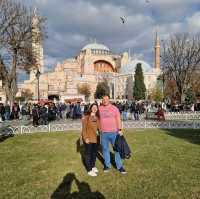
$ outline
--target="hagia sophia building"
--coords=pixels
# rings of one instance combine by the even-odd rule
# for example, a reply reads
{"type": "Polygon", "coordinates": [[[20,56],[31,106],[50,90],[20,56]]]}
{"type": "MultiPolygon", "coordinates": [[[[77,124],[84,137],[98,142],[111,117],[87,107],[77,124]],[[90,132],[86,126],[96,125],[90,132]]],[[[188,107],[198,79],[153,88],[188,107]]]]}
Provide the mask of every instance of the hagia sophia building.
{"type": "MultiPolygon", "coordinates": [[[[44,67],[43,62],[40,66],[41,75],[39,81],[40,99],[51,99],[55,98],[61,100],[77,98],[85,98],[78,93],[78,88],[81,84],[86,83],[90,86],[91,91],[90,100],[93,101],[94,99],[94,95],[98,82],[103,81],[106,79],[110,88],[110,97],[113,99],[132,99],[133,95],[133,86],[135,69],[137,64],[141,64],[143,70],[144,78],[144,82],[146,86],[147,92],[154,88],[157,80],[157,78],[160,73],[160,47],[158,38],[156,38],[155,53],[155,66],[151,67],[149,64],[142,60],[135,58],[129,56],[129,53],[125,52],[120,55],[113,54],[111,50],[106,46],[100,43],[92,43],[88,44],[82,48],[77,56],[73,58],[64,60],[62,63],[57,63],[57,64],[52,72],[43,73],[44,69],[42,68],[44,67]]],[[[34,71],[30,74],[30,79],[24,82],[21,86],[22,89],[30,89],[34,94],[37,100],[37,83],[34,71]]]]}
{"type": "MultiPolygon", "coordinates": [[[[160,42],[156,33],[155,44],[155,52],[154,65],[152,68],[147,62],[130,56],[129,52],[124,52],[121,54],[114,54],[106,45],[95,42],[85,45],[80,51],[78,55],[72,58],[64,60],[62,63],[57,63],[52,72],[44,72],[44,62],[43,47],[41,43],[33,44],[33,50],[37,51],[40,75],[39,80],[39,99],[54,99],[63,101],[67,99],[79,98],[86,99],[78,91],[78,87],[82,84],[87,83],[90,87],[91,94],[88,101],[94,101],[94,95],[98,82],[104,81],[106,78],[110,89],[110,97],[115,100],[122,99],[133,99],[133,89],[134,75],[137,64],[141,64],[144,76],[144,81],[147,90],[147,94],[155,87],[159,73],[160,75],[160,42]]],[[[36,78],[36,72],[34,69],[30,74],[29,80],[27,80],[18,86],[20,91],[28,89],[32,92],[35,100],[38,100],[38,82],[36,78]]]]}

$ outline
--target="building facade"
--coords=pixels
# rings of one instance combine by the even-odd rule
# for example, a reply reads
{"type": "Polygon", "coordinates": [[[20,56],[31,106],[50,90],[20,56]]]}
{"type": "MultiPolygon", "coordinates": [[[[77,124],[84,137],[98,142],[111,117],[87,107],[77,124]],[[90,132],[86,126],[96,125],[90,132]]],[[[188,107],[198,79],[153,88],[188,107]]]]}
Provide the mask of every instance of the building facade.
{"type": "MultiPolygon", "coordinates": [[[[156,36],[155,43],[155,61],[154,68],[144,61],[131,56],[126,52],[119,54],[115,54],[106,46],[102,44],[98,43],[92,43],[85,46],[81,49],[79,54],[76,57],[64,60],[62,63],[57,63],[52,72],[43,73],[41,70],[41,75],[39,79],[39,99],[57,99],[61,100],[77,98],[85,98],[80,94],[78,92],[78,88],[81,84],[86,83],[90,86],[91,94],[89,100],[92,101],[94,100],[94,94],[96,90],[97,84],[102,81],[107,80],[110,88],[110,95],[112,99],[133,99],[133,86],[135,69],[137,64],[141,64],[143,71],[144,77],[144,81],[147,91],[147,95],[151,89],[155,87],[158,75],[160,74],[160,49],[159,40],[156,36]]],[[[34,72],[30,75],[30,79],[24,82],[20,87],[22,89],[30,89],[34,93],[35,99],[38,99],[38,85],[34,72]]]]}

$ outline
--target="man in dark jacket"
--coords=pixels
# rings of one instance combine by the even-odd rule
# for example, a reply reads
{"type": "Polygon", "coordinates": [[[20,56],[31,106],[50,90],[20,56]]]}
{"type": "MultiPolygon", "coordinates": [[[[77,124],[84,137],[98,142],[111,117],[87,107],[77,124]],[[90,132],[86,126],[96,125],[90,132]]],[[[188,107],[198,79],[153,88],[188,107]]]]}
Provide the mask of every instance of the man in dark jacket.
{"type": "Polygon", "coordinates": [[[5,112],[5,108],[3,104],[1,102],[0,105],[0,116],[3,122],[5,120],[5,116],[4,118],[5,112]]]}
{"type": "Polygon", "coordinates": [[[33,126],[37,127],[39,124],[38,120],[39,122],[39,109],[38,105],[35,104],[32,110],[33,122],[33,126]]]}
{"type": "Polygon", "coordinates": [[[19,119],[19,115],[20,109],[19,105],[16,103],[14,103],[12,108],[12,112],[14,119],[19,119]]]}
{"type": "Polygon", "coordinates": [[[47,125],[48,123],[48,117],[47,108],[43,105],[45,104],[41,105],[40,109],[39,110],[40,119],[41,125],[47,125]]]}
{"type": "Polygon", "coordinates": [[[10,120],[10,106],[11,105],[7,104],[5,106],[5,118],[6,120],[10,120]]]}
{"type": "Polygon", "coordinates": [[[135,106],[134,112],[134,116],[135,120],[139,120],[139,116],[140,106],[138,102],[135,106]]]}

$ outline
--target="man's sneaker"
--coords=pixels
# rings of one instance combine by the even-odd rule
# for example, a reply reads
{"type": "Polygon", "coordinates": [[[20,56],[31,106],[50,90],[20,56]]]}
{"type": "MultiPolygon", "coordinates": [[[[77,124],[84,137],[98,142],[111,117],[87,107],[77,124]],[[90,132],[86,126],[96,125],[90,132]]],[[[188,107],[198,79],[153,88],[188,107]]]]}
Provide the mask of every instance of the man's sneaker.
{"type": "Polygon", "coordinates": [[[110,168],[106,166],[105,165],[103,170],[105,173],[110,171],[110,168]]]}
{"type": "Polygon", "coordinates": [[[93,167],[92,170],[93,172],[98,173],[99,172],[97,168],[95,167],[93,167]]]}
{"type": "Polygon", "coordinates": [[[92,170],[88,172],[88,176],[89,175],[93,177],[96,177],[98,175],[93,171],[92,170]]]}
{"type": "Polygon", "coordinates": [[[119,170],[120,173],[122,174],[126,174],[127,173],[123,167],[122,166],[119,170]]]}

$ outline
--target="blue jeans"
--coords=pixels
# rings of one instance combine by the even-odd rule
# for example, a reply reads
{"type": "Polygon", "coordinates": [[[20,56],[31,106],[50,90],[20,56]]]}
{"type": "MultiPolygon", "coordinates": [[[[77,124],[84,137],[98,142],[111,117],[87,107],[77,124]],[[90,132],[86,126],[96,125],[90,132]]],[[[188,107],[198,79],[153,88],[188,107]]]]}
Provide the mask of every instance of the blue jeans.
{"type": "Polygon", "coordinates": [[[128,120],[128,115],[127,111],[123,111],[122,114],[122,118],[124,121],[128,120]]]}
{"type": "Polygon", "coordinates": [[[134,112],[134,116],[135,120],[139,120],[139,113],[138,112],[134,112]]]}
{"type": "MultiPolygon", "coordinates": [[[[113,147],[114,145],[117,134],[116,132],[106,132],[101,133],[101,142],[103,153],[104,160],[104,164],[106,167],[111,168],[110,155],[109,147],[109,143],[111,143],[113,147]]],[[[119,152],[115,152],[115,162],[117,169],[120,169],[122,166],[122,162],[119,152]]]]}
{"type": "Polygon", "coordinates": [[[5,112],[5,120],[10,120],[10,113],[9,112],[5,112]]]}

